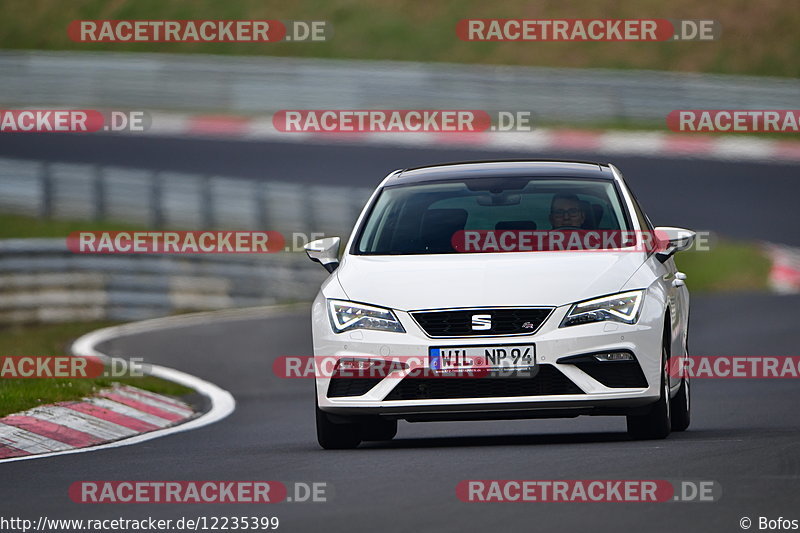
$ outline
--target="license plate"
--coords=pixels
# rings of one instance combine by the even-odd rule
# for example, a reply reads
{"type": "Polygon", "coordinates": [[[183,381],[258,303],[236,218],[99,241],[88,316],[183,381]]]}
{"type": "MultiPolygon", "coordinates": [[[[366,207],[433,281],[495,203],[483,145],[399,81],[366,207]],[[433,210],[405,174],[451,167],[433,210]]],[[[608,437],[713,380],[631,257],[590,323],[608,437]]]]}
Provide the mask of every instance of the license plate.
{"type": "Polygon", "coordinates": [[[462,370],[485,369],[505,369],[528,368],[535,366],[535,344],[523,345],[473,346],[443,347],[430,347],[429,352],[430,369],[445,372],[462,370]]]}

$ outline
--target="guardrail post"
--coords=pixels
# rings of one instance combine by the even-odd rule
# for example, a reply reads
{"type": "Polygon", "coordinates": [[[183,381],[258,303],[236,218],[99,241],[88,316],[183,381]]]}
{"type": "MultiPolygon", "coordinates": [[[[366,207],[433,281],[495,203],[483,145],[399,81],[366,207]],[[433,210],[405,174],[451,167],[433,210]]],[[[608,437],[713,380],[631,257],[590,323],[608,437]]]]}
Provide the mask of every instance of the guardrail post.
{"type": "Polygon", "coordinates": [[[41,195],[40,212],[41,218],[51,218],[53,213],[53,181],[51,173],[51,166],[49,162],[42,162],[40,169],[41,195]]]}
{"type": "Polygon", "coordinates": [[[165,223],[163,200],[163,178],[160,171],[154,171],[151,176],[150,198],[151,212],[151,223],[154,228],[159,229],[163,228],[165,223]]]}
{"type": "Polygon", "coordinates": [[[202,178],[201,204],[202,218],[204,224],[204,228],[209,230],[215,228],[215,215],[213,202],[214,201],[211,184],[211,176],[203,176],[202,178]]]}
{"type": "Polygon", "coordinates": [[[269,226],[269,211],[267,207],[268,197],[269,199],[268,188],[268,182],[258,181],[253,181],[255,190],[254,199],[256,203],[256,214],[260,230],[267,230],[269,226]]]}
{"type": "Polygon", "coordinates": [[[305,230],[309,233],[314,232],[318,230],[318,215],[314,203],[315,187],[310,185],[308,186],[301,186],[299,191],[303,198],[303,207],[306,215],[303,217],[305,224],[305,230]]]}
{"type": "Polygon", "coordinates": [[[95,165],[93,168],[93,192],[94,214],[94,221],[101,221],[105,220],[107,212],[106,199],[105,177],[103,169],[100,165],[95,165]]]}

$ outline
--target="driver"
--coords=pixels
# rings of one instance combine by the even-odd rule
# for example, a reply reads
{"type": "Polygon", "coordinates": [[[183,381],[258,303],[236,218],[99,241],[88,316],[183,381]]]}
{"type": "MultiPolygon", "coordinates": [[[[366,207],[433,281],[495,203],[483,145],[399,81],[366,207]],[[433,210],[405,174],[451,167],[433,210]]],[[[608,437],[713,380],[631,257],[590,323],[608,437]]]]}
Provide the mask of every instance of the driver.
{"type": "Polygon", "coordinates": [[[561,229],[580,229],[585,221],[585,215],[582,209],[579,198],[574,194],[555,194],[551,203],[550,218],[550,222],[554,230],[561,229]]]}

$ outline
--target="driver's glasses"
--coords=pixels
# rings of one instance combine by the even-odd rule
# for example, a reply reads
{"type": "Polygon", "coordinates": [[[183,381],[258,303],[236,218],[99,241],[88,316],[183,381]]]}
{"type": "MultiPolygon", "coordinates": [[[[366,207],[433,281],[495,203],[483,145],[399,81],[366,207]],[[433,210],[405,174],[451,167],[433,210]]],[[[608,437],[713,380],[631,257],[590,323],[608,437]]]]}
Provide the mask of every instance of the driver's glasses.
{"type": "Polygon", "coordinates": [[[556,217],[573,217],[577,216],[580,212],[580,208],[571,208],[569,209],[555,209],[551,211],[551,214],[556,217]]]}

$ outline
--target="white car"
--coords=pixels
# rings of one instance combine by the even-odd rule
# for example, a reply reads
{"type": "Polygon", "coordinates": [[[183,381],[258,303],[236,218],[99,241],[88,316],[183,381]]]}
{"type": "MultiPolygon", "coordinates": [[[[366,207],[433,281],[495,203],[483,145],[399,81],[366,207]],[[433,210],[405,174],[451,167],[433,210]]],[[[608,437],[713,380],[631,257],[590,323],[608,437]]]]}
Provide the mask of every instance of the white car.
{"type": "Polygon", "coordinates": [[[672,254],[693,244],[695,232],[675,227],[653,228],[614,165],[565,161],[496,161],[449,164],[394,171],[386,177],[369,199],[340,258],[340,238],[330,237],[307,244],[306,253],[330,272],[313,304],[312,323],[316,373],[316,420],[319,445],[327,449],[354,448],[364,441],[393,439],[399,418],[409,421],[483,420],[616,415],[626,416],[631,438],[656,439],[687,428],[690,420],[689,380],[669,368],[680,368],[686,359],[689,298],[684,275],[677,271],[672,254]],[[629,240],[608,246],[564,249],[552,246],[525,248],[520,243],[524,233],[578,235],[625,234],[629,240]],[[486,240],[480,249],[464,249],[465,237],[504,233],[519,245],[498,247],[486,240]],[[640,246],[645,236],[656,230],[661,248],[640,246]]]}

